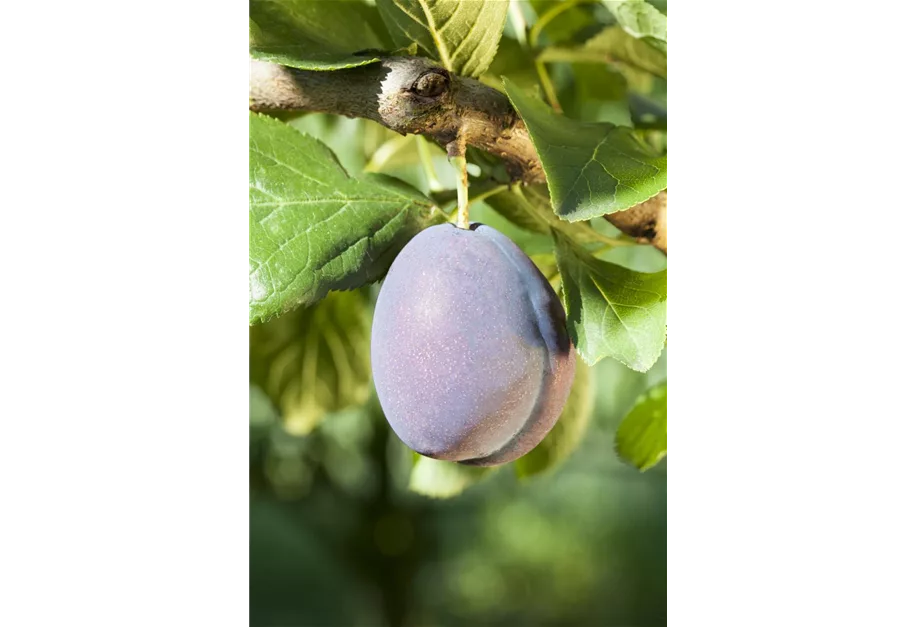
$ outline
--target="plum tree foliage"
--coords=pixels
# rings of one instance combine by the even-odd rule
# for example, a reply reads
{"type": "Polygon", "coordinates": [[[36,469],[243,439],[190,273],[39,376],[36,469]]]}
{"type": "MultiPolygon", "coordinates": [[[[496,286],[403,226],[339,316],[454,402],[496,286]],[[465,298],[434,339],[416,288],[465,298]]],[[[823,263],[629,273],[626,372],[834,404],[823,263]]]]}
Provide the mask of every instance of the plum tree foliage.
{"type": "MultiPolygon", "coordinates": [[[[411,489],[435,496],[451,496],[489,473],[484,467],[514,462],[518,476],[529,476],[558,466],[588,433],[595,391],[603,386],[593,368],[607,356],[643,373],[659,359],[666,341],[666,6],[660,1],[440,0],[250,0],[250,311],[252,388],[269,399],[293,434],[302,435],[335,412],[366,403],[378,403],[397,437],[418,454],[411,489]]],[[[665,385],[645,391],[607,450],[644,471],[666,456],[665,385]]]]}

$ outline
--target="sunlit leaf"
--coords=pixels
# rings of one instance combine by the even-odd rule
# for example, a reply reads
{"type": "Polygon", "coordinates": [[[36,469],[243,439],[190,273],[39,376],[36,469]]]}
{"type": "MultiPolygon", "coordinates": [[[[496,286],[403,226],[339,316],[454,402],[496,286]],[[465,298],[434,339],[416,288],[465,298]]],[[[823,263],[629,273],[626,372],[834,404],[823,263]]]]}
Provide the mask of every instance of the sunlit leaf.
{"type": "Polygon", "coordinates": [[[667,53],[667,17],[650,3],[643,0],[604,0],[604,3],[614,15],[618,23],[626,33],[649,44],[664,53],[667,53]]]}
{"type": "Polygon", "coordinates": [[[492,472],[495,468],[485,468],[464,465],[452,462],[437,460],[417,455],[412,469],[409,482],[409,489],[416,493],[435,498],[449,498],[457,495],[492,472]]]}
{"type": "Polygon", "coordinates": [[[466,76],[476,77],[485,72],[496,54],[506,19],[509,0],[377,0],[377,6],[396,44],[406,46],[415,41],[431,58],[438,60],[448,70],[466,76]]]}
{"type": "Polygon", "coordinates": [[[620,424],[616,436],[616,449],[621,458],[643,471],[652,467],[665,457],[667,452],[667,384],[664,382],[652,388],[645,394],[638,398],[635,405],[620,424]]]}
{"type": "Polygon", "coordinates": [[[381,278],[402,246],[421,229],[445,219],[427,197],[403,182],[379,175],[350,176],[339,164],[329,149],[314,138],[303,135],[285,123],[262,115],[250,114],[250,322],[263,321],[300,305],[308,305],[321,299],[331,290],[352,289],[381,278]]]}
{"type": "Polygon", "coordinates": [[[667,58],[666,53],[652,46],[645,40],[638,39],[630,35],[619,26],[613,26],[605,29],[586,42],[582,49],[594,53],[599,52],[607,56],[607,61],[623,62],[663,78],[667,77],[667,58]]]}

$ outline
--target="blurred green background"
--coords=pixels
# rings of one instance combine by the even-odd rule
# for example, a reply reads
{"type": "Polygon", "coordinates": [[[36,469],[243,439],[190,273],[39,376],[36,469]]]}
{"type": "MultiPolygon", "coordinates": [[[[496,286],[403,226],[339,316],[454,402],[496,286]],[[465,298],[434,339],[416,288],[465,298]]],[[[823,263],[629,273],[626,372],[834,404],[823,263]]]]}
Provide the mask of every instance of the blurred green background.
{"type": "MultiPolygon", "coordinates": [[[[666,352],[647,374],[636,372],[609,358],[592,368],[594,405],[581,442],[567,459],[532,477],[519,478],[513,463],[483,475],[467,472],[468,487],[452,498],[433,498],[409,490],[414,455],[392,433],[373,394],[369,366],[369,333],[377,284],[354,292],[334,293],[322,302],[251,329],[250,568],[250,623],[256,627],[353,626],[368,627],[499,625],[522,626],[652,626],[666,623],[666,461],[643,473],[620,461],[615,452],[615,429],[643,392],[666,379],[666,352]]],[[[374,171],[397,177],[445,201],[455,186],[455,172],[440,148],[417,136],[401,136],[371,122],[321,114],[285,115],[282,119],[329,145],[349,172],[374,171]]],[[[641,132],[647,141],[665,150],[665,80],[627,66],[552,63],[547,70],[568,116],[619,123],[650,119],[641,132]]],[[[574,3],[543,32],[548,42],[573,45],[595,35],[610,18],[601,4],[574,3]]],[[[531,51],[519,45],[510,19],[496,59],[482,80],[500,89],[500,74],[537,89],[531,51]]],[[[518,228],[482,202],[473,203],[471,218],[499,229],[535,258],[553,252],[552,239],[518,228]]],[[[665,269],[666,257],[650,246],[624,246],[598,253],[599,257],[643,272],[665,269]]],[[[485,156],[469,157],[473,197],[476,177],[492,175],[485,156]]],[[[558,3],[536,0],[525,11],[529,27],[538,16],[558,3]]],[[[618,232],[604,220],[592,220],[593,226],[612,235],[618,232]]]]}
{"type": "Polygon", "coordinates": [[[391,431],[373,398],[365,407],[329,415],[306,437],[293,437],[283,431],[271,406],[256,387],[251,392],[251,625],[272,625],[664,625],[666,614],[666,461],[643,474],[617,460],[613,447],[615,428],[641,391],[665,378],[665,355],[648,374],[637,373],[607,358],[596,366],[596,407],[583,442],[568,460],[552,471],[523,481],[516,478],[512,465],[505,466],[450,500],[433,499],[407,491],[412,455],[391,431]]]}

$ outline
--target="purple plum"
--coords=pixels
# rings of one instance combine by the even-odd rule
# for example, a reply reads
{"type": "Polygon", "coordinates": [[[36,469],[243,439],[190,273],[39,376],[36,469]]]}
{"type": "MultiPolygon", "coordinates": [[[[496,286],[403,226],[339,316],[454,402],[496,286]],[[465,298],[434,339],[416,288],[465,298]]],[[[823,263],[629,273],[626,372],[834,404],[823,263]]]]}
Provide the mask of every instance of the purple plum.
{"type": "Polygon", "coordinates": [[[575,371],[575,355],[567,332],[563,307],[547,280],[521,249],[497,230],[477,223],[465,230],[448,223],[427,228],[413,238],[397,256],[381,287],[374,314],[371,342],[372,372],[384,415],[399,438],[410,448],[427,457],[489,467],[517,459],[535,447],[555,425],[569,394],[575,371]]]}

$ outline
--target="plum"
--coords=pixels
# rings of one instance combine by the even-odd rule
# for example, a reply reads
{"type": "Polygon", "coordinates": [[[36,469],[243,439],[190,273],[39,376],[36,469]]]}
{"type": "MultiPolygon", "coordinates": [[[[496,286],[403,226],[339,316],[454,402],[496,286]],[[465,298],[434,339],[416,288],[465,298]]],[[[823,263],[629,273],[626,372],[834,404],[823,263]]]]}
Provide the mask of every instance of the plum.
{"type": "Polygon", "coordinates": [[[466,230],[447,223],[427,228],[412,239],[397,256],[383,282],[376,305],[371,334],[371,363],[376,389],[385,416],[398,437],[410,448],[424,456],[487,467],[515,460],[536,446],[555,424],[570,392],[575,369],[575,358],[560,301],[541,272],[511,240],[493,228],[475,223],[466,230]]]}

